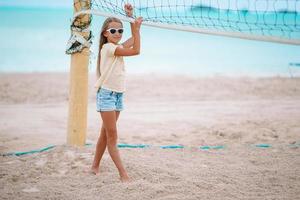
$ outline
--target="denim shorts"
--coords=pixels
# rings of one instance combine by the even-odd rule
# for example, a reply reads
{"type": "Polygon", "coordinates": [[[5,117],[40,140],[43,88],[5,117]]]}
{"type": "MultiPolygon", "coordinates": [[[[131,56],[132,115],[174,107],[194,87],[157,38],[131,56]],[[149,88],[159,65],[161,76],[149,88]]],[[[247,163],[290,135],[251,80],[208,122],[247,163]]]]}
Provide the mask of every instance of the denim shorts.
{"type": "Polygon", "coordinates": [[[121,93],[110,90],[104,88],[100,88],[97,92],[96,99],[96,107],[97,112],[104,111],[114,111],[114,110],[118,111],[122,111],[123,109],[123,93],[121,93]]]}

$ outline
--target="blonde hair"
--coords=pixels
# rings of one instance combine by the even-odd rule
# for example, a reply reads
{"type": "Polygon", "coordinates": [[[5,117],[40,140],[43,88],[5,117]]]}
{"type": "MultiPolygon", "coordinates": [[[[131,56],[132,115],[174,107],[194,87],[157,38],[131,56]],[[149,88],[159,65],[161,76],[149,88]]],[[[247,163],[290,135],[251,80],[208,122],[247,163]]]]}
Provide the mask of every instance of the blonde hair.
{"type": "Polygon", "coordinates": [[[113,22],[117,22],[123,25],[121,21],[117,18],[113,17],[110,17],[106,19],[103,24],[101,29],[99,43],[99,49],[98,54],[97,65],[96,70],[97,78],[99,78],[101,74],[100,73],[100,64],[101,50],[104,44],[107,43],[107,38],[103,35],[104,31],[108,28],[109,24],[109,23],[113,22]]]}

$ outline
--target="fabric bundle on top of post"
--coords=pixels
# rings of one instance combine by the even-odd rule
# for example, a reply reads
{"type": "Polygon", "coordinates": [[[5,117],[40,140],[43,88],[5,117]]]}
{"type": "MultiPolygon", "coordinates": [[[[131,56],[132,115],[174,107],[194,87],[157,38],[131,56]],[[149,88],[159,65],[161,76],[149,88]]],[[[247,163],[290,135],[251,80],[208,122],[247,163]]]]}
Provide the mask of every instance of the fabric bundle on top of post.
{"type": "MultiPolygon", "coordinates": [[[[90,25],[92,20],[92,16],[88,14],[81,14],[83,15],[79,15],[74,18],[73,18],[71,26],[70,25],[71,31],[71,36],[69,40],[68,41],[66,49],[66,54],[72,54],[77,52],[81,52],[84,47],[90,47],[92,43],[92,37],[93,39],[92,33],[90,29],[90,25]],[[85,33],[85,36],[83,36],[79,33],[85,33]],[[88,19],[86,20],[83,19],[87,17],[88,19]]],[[[74,1],[74,7],[77,12],[90,10],[91,8],[91,4],[89,0],[76,0],[78,1],[74,1]]]]}

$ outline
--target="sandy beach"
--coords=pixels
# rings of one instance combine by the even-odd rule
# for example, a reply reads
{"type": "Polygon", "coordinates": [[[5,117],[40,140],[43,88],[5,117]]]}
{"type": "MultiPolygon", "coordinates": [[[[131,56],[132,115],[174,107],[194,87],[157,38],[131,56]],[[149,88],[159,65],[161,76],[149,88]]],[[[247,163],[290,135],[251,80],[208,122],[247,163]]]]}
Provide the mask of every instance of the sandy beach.
{"type": "Polygon", "coordinates": [[[96,112],[94,83],[96,76],[92,73],[89,78],[89,94],[87,143],[93,144],[83,147],[72,147],[66,145],[69,81],[69,73],[31,73],[27,74],[17,73],[7,74],[1,73],[0,81],[0,153],[27,151],[43,148],[49,145],[57,145],[48,151],[20,156],[0,156],[0,187],[1,199],[100,199],[107,200],[114,199],[173,200],[186,199],[190,200],[199,199],[237,199],[286,200],[300,199],[300,78],[292,78],[274,77],[266,78],[213,76],[213,77],[198,77],[151,74],[127,75],[127,90],[124,97],[125,110],[121,113],[118,123],[118,143],[139,144],[150,144],[148,148],[120,148],[121,158],[132,180],[129,184],[120,182],[117,170],[106,149],[106,151],[100,164],[100,174],[96,176],[85,172],[92,162],[101,124],[100,114],[96,112]],[[184,145],[183,149],[162,149],[161,145],[184,145]],[[204,146],[222,146],[222,149],[200,149],[204,146]],[[260,144],[268,144],[270,147],[256,147],[260,144]]]}

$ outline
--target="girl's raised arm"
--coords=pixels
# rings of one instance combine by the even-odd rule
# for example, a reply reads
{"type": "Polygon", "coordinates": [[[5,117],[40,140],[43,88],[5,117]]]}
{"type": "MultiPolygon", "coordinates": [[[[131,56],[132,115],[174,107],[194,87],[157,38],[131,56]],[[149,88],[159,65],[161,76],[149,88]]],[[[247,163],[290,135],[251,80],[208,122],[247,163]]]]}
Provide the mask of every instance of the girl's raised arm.
{"type": "Polygon", "coordinates": [[[133,46],[134,42],[134,38],[132,37],[130,38],[123,43],[122,44],[123,47],[126,48],[131,48],[133,46]]]}
{"type": "MultiPolygon", "coordinates": [[[[129,56],[138,55],[140,51],[140,36],[139,32],[142,21],[142,18],[140,17],[137,19],[132,23],[130,23],[131,27],[132,37],[126,41],[122,44],[124,48],[118,47],[116,49],[114,55],[119,56],[129,56]],[[131,48],[129,47],[133,46],[133,48],[131,48]]],[[[132,17],[133,13],[133,8],[131,4],[125,4],[124,7],[125,12],[128,17],[132,17]]]]}
{"type": "Polygon", "coordinates": [[[135,19],[134,23],[131,23],[132,34],[133,42],[133,48],[125,48],[117,47],[114,53],[115,56],[131,56],[138,55],[140,52],[140,28],[142,21],[142,17],[138,17],[140,18],[135,19]]]}
{"type": "MultiPolygon", "coordinates": [[[[132,17],[133,13],[133,8],[131,4],[126,4],[124,5],[124,9],[126,13],[126,14],[128,17],[132,17]]],[[[134,38],[132,37],[130,38],[123,43],[122,44],[124,48],[129,48],[133,46],[134,42],[134,38]]],[[[131,32],[133,36],[133,24],[131,23],[130,22],[131,26],[131,32]]]]}

